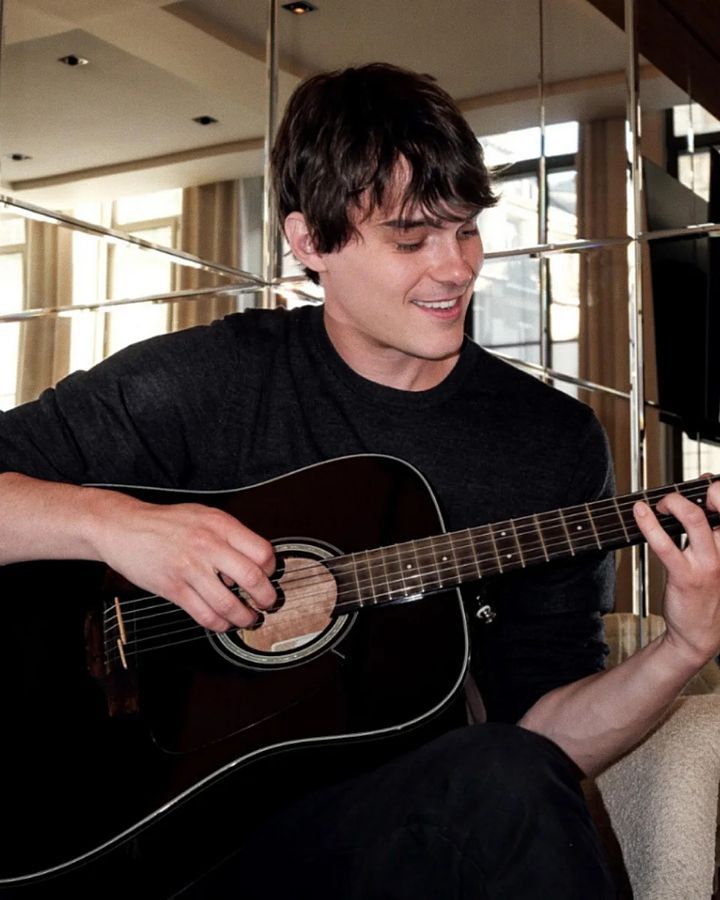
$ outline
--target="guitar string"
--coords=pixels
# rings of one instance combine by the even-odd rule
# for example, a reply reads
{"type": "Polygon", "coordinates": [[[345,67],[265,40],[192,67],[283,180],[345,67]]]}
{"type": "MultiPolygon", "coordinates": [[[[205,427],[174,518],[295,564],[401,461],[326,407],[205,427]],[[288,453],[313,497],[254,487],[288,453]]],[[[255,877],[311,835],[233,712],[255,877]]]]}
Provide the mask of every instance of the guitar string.
{"type": "MultiPolygon", "coordinates": [[[[549,514],[538,514],[538,523],[530,516],[418,539],[384,547],[361,551],[321,560],[314,560],[292,572],[269,580],[276,586],[289,581],[295,584],[305,578],[312,580],[317,578],[319,565],[324,564],[336,574],[342,575],[357,570],[359,566],[367,568],[378,563],[386,568],[388,552],[395,551],[399,557],[389,562],[396,563],[403,550],[415,553],[430,550],[436,554],[443,552],[438,545],[447,544],[447,551],[453,553],[475,549],[479,563],[502,564],[500,554],[489,547],[493,540],[497,541],[502,535],[499,526],[504,526],[505,536],[518,545],[518,555],[527,561],[531,559],[519,544],[522,538],[532,535],[538,546],[552,547],[557,546],[542,539],[542,529],[566,525],[576,529],[578,523],[590,524],[590,529],[585,529],[583,537],[589,537],[589,543],[583,544],[568,540],[568,535],[561,535],[557,545],[582,551],[598,544],[594,533],[607,540],[632,531],[632,537],[638,537],[640,533],[634,521],[623,521],[618,529],[616,523],[618,516],[614,503],[599,515],[589,517],[585,507],[570,507],[576,512],[545,519],[549,514]],[[612,521],[609,528],[598,520],[609,516],[612,521]],[[478,546],[478,541],[484,541],[488,549],[478,546]]],[[[157,596],[150,594],[122,601],[125,608],[152,600],[157,596]]],[[[426,570],[419,568],[412,570],[415,576],[436,570],[438,562],[447,562],[452,570],[454,564],[450,561],[436,559],[436,565],[432,565],[426,570]]],[[[688,499],[701,496],[687,493],[688,499]]],[[[630,504],[625,504],[625,512],[630,512],[630,504]]],[[[573,535],[576,539],[580,533],[575,529],[573,535]]],[[[364,586],[373,584],[371,579],[364,586]]]]}
{"type": "MultiPolygon", "coordinates": [[[[151,616],[136,615],[133,619],[133,630],[136,630],[136,623],[149,618],[156,618],[175,613],[183,619],[183,625],[192,620],[188,614],[168,601],[164,601],[160,604],[155,604],[152,608],[156,609],[163,606],[167,609],[167,613],[155,613],[151,616]]],[[[370,579],[365,583],[359,585],[361,591],[365,589],[370,589],[380,601],[392,599],[395,589],[390,587],[390,578],[383,578],[389,590],[376,590],[377,585],[371,574],[370,579]]],[[[306,618],[308,614],[312,613],[315,607],[326,609],[328,604],[311,604],[302,607],[298,612],[286,614],[283,619],[286,623],[294,618],[306,618]]],[[[549,555],[553,555],[556,559],[556,547],[562,547],[561,554],[567,556],[568,542],[566,538],[555,544],[545,542],[545,548],[549,555]]],[[[476,566],[472,563],[451,566],[457,573],[458,578],[463,580],[462,575],[470,572],[472,576],[477,576],[476,566]]],[[[156,640],[160,637],[166,637],[179,632],[176,628],[175,632],[164,631],[145,639],[146,645],[149,641],[156,640]]],[[[545,552],[532,556],[525,556],[525,561],[531,563],[545,560],[545,552]]],[[[592,549],[596,546],[594,540],[581,547],[577,550],[592,549]]],[[[429,593],[433,590],[442,590],[444,586],[440,581],[436,587],[431,586],[425,593],[429,593]]],[[[401,577],[397,582],[398,585],[402,584],[404,594],[410,593],[406,590],[405,579],[401,577]]],[[[336,605],[335,610],[342,610],[348,602],[341,601],[336,605]]],[[[415,569],[414,573],[415,577],[421,577],[424,573],[415,569]]],[[[450,572],[451,578],[451,584],[446,587],[454,587],[456,583],[450,572]]],[[[435,573],[438,567],[432,566],[426,571],[435,573]]],[[[615,533],[618,537],[625,532],[616,528],[615,533]]],[[[609,532],[606,530],[599,531],[606,539],[609,532]]],[[[494,554],[489,554],[487,560],[494,561],[494,554]]],[[[142,638],[136,638],[136,647],[142,642],[142,638]]],[[[145,629],[146,636],[155,625],[145,629]]],[[[501,570],[499,566],[499,561],[495,561],[497,567],[496,572],[501,570]]],[[[204,629],[200,625],[196,626],[204,633],[204,629]]],[[[351,609],[356,604],[350,602],[351,609]]],[[[328,559],[328,563],[333,561],[328,559]]],[[[310,596],[315,597],[314,593],[310,596]]],[[[317,563],[313,566],[316,568],[317,563]]]]}
{"type": "MultiPolygon", "coordinates": [[[[357,569],[357,560],[365,554],[364,566],[368,571],[370,578],[362,582],[358,579],[355,585],[361,588],[375,588],[375,580],[372,576],[372,567],[377,571],[377,560],[371,564],[371,554],[379,555],[380,551],[374,550],[351,554],[347,557],[340,557],[332,558],[326,561],[327,566],[337,574],[343,574],[341,570],[343,566],[357,569]]],[[[285,583],[290,582],[294,585],[304,579],[317,580],[317,573],[318,561],[312,563],[284,576],[285,583]],[[309,574],[305,576],[301,574],[305,570],[310,570],[309,574]]],[[[503,564],[499,554],[494,550],[486,552],[481,550],[477,558],[479,563],[497,565],[498,570],[502,570],[503,564]]],[[[553,553],[558,545],[566,551],[571,546],[566,537],[562,537],[557,544],[545,541],[544,548],[553,553]]],[[[597,533],[607,540],[608,536],[620,536],[621,530],[614,527],[609,530],[603,526],[596,526],[597,533]]],[[[426,570],[421,567],[413,569],[412,575],[405,577],[421,577],[427,573],[437,571],[439,566],[431,564],[426,570]]],[[[475,546],[475,541],[471,540],[461,545],[455,539],[450,549],[454,552],[466,550],[469,546],[475,546]]],[[[431,542],[431,547],[437,540],[426,538],[413,542],[407,542],[408,545],[414,545],[414,550],[423,549],[421,545],[431,542]]],[[[148,595],[145,597],[123,602],[123,606],[127,609],[128,604],[146,603],[148,599],[155,599],[155,595],[148,595]]],[[[544,552],[535,556],[524,554],[520,551],[521,560],[532,563],[536,560],[544,557],[544,552]]],[[[591,538],[588,543],[581,545],[574,544],[574,549],[580,551],[593,548],[595,541],[591,538]]],[[[452,569],[457,569],[456,564],[449,562],[449,574],[452,575],[452,569]]],[[[388,570],[385,559],[379,560],[384,571],[388,570]]],[[[473,568],[472,564],[464,563],[460,566],[467,571],[468,565],[473,568]]],[[[158,604],[150,607],[145,605],[146,611],[158,608],[158,604]]],[[[478,529],[467,529],[466,532],[472,537],[472,532],[478,529]]],[[[566,522],[573,523],[572,517],[566,517],[566,522]]],[[[400,585],[405,579],[401,578],[395,582],[400,585]]],[[[163,601],[159,606],[163,606],[169,601],[163,601]]],[[[450,535],[442,535],[439,539],[443,537],[450,538],[450,535]]],[[[482,573],[482,565],[480,567],[479,578],[482,573]]],[[[516,529],[518,536],[523,532],[516,529]]],[[[486,540],[489,536],[489,532],[484,536],[486,540]]],[[[463,533],[456,531],[456,535],[463,533]]],[[[481,529],[487,527],[481,525],[481,529]]],[[[474,552],[477,554],[477,547],[474,552]]],[[[527,529],[536,531],[536,529],[527,529]]]]}

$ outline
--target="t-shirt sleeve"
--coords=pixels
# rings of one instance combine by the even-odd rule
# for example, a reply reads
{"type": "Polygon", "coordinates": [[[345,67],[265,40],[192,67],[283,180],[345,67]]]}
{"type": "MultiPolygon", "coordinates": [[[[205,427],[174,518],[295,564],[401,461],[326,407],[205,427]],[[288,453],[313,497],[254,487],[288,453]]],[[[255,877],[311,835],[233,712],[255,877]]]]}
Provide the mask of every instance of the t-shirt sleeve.
{"type": "MultiPolygon", "coordinates": [[[[603,669],[607,655],[602,618],[612,607],[614,599],[615,569],[614,553],[590,552],[577,558],[541,564],[532,569],[502,576],[486,585],[480,597],[492,606],[497,617],[490,624],[483,624],[471,615],[471,629],[473,633],[473,673],[482,693],[489,719],[516,722],[544,693],[603,669]]],[[[570,478],[565,507],[614,495],[614,474],[604,431],[593,415],[577,448],[577,464],[570,478]]]]}
{"type": "Polygon", "coordinates": [[[35,400],[0,415],[0,470],[18,472],[43,479],[79,483],[150,484],[169,488],[193,482],[193,472],[213,455],[224,423],[226,387],[234,364],[232,344],[222,322],[144,341],[118,353],[86,372],[73,373],[35,400]]]}

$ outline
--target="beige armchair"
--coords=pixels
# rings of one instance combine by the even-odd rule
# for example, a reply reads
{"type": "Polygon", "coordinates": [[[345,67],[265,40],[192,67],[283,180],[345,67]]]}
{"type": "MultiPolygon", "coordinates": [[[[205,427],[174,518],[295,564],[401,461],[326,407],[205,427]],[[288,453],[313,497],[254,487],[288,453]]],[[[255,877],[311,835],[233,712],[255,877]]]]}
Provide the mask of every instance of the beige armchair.
{"type": "MultiPolygon", "coordinates": [[[[637,747],[606,770],[587,788],[600,829],[616,858],[619,870],[620,896],[632,896],[637,900],[710,900],[717,888],[718,856],[718,788],[720,784],[720,670],[713,661],[694,678],[663,719],[637,747]]],[[[613,614],[606,617],[606,627],[611,653],[609,665],[616,665],[639,647],[638,618],[630,614],[613,614]]],[[[663,631],[662,618],[653,616],[643,625],[650,640],[663,631]]]]}

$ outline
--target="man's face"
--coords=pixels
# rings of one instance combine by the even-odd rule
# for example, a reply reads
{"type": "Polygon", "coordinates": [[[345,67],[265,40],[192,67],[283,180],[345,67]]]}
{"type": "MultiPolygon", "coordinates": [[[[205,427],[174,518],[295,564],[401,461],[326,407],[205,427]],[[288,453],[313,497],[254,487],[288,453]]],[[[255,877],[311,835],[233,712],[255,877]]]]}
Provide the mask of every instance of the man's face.
{"type": "Polygon", "coordinates": [[[407,389],[425,389],[440,381],[454,365],[463,339],[465,315],[484,256],[475,216],[460,221],[437,220],[422,211],[399,213],[397,203],[390,208],[379,209],[357,224],[358,235],[340,250],[323,256],[321,279],[325,292],[325,320],[331,339],[342,356],[360,374],[386,384],[407,389]]]}

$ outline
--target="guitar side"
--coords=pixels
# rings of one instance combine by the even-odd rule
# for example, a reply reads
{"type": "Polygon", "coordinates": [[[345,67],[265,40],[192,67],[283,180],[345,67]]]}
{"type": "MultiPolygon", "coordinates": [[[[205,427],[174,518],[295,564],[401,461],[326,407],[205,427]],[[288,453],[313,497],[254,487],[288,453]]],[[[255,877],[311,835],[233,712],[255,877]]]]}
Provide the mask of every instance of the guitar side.
{"type": "MultiPolygon", "coordinates": [[[[107,689],[88,673],[85,634],[86,610],[111,603],[105,568],[96,564],[66,562],[11,565],[0,571],[6,626],[1,632],[5,730],[2,752],[3,812],[13,829],[0,861],[0,894],[50,897],[63,887],[80,893],[102,883],[107,896],[107,872],[118,895],[137,884],[165,896],[238,845],[245,831],[302,792],[373,766],[454,724],[468,657],[467,631],[458,592],[449,590],[423,602],[363,610],[320,651],[285,667],[252,668],[222,654],[209,634],[128,661],[125,711],[109,716],[107,689]]],[[[377,455],[333,460],[245,490],[204,495],[148,491],[138,493],[155,503],[191,500],[220,506],[280,546],[318,547],[324,552],[353,553],[443,531],[433,494],[416,471],[402,462],[377,455]]]]}

